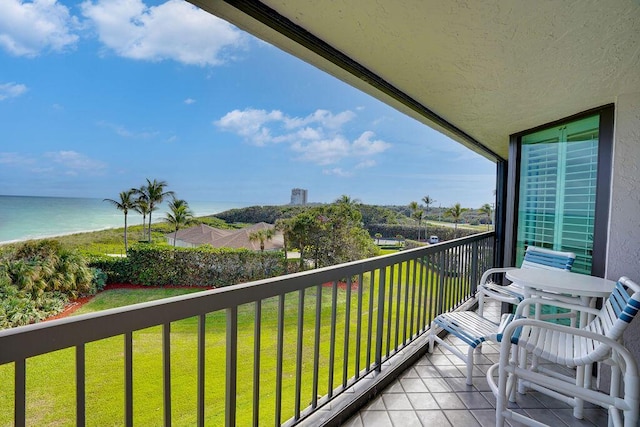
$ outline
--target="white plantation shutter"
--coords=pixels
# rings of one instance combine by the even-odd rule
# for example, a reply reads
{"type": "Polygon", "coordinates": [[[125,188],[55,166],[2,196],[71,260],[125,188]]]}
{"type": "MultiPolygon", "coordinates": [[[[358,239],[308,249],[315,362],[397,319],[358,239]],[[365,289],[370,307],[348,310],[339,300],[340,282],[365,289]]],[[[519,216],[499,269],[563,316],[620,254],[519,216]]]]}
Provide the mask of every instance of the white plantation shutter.
{"type": "Polygon", "coordinates": [[[576,252],[576,260],[572,271],[587,274],[591,273],[598,153],[599,116],[595,115],[560,126],[523,136],[521,140],[521,159],[516,258],[517,266],[521,263],[527,246],[532,245],[556,250],[576,252]]]}

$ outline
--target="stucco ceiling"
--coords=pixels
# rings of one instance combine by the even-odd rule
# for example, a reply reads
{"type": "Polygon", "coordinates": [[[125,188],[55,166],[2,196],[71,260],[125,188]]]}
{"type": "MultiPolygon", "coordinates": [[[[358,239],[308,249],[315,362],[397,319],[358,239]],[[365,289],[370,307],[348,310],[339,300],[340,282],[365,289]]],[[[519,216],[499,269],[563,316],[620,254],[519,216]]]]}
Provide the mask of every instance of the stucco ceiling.
{"type": "Polygon", "coordinates": [[[596,107],[615,102],[618,94],[640,92],[640,0],[525,1],[347,0],[324,1],[312,0],[265,0],[261,2],[206,0],[189,0],[198,6],[330,73],[450,136],[489,158],[492,152],[507,159],[509,135],[596,107]],[[323,41],[445,121],[444,123],[380,89],[380,82],[356,73],[303,45],[310,38],[323,41]],[[288,33],[272,23],[283,17],[289,24],[310,32],[308,37],[288,33]],[[476,146],[477,141],[489,150],[476,146]]]}

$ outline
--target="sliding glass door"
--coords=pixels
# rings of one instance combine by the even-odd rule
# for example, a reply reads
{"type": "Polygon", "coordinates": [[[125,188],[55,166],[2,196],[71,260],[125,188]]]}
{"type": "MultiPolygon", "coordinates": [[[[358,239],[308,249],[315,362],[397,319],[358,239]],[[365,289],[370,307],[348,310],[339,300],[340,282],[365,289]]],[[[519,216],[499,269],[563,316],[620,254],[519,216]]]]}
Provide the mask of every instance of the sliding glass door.
{"type": "Polygon", "coordinates": [[[594,228],[596,212],[596,194],[598,175],[599,131],[600,115],[596,114],[553,127],[522,135],[520,139],[520,167],[517,221],[516,254],[516,266],[521,264],[525,249],[530,245],[557,250],[576,252],[576,258],[573,271],[591,275],[594,243],[594,228]]]}

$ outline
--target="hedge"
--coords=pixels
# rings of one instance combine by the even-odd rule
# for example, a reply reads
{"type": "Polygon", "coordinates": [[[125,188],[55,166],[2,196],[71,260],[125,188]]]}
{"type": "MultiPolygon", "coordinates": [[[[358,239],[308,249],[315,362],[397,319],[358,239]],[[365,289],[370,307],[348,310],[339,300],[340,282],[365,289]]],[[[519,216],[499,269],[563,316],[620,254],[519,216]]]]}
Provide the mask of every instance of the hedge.
{"type": "MultiPolygon", "coordinates": [[[[418,227],[414,225],[386,224],[373,224],[366,227],[371,236],[375,236],[376,233],[380,233],[384,238],[394,238],[398,235],[402,236],[406,239],[412,239],[414,240],[418,238],[418,227]]],[[[432,235],[437,235],[441,241],[446,240],[451,240],[455,238],[464,237],[479,233],[479,231],[475,230],[457,228],[457,232],[453,227],[447,227],[430,225],[427,227],[427,236],[425,235],[425,229],[424,225],[420,227],[420,238],[426,240],[426,237],[432,235]]]]}
{"type": "Polygon", "coordinates": [[[193,248],[174,248],[162,245],[135,245],[129,249],[126,258],[96,256],[91,259],[90,265],[107,273],[107,283],[122,283],[158,286],[173,285],[185,286],[220,287],[280,275],[283,271],[283,255],[279,252],[257,252],[245,249],[234,249],[205,247],[193,248]]]}

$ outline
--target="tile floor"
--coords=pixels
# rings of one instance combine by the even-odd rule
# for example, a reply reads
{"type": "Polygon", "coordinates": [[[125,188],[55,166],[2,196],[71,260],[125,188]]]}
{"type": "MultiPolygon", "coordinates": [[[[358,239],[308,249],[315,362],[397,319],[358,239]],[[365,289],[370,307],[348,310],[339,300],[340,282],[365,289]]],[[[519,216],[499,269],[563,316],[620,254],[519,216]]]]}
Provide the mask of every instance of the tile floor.
{"type": "MultiPolygon", "coordinates": [[[[486,370],[498,360],[498,347],[490,344],[484,344],[480,355],[476,356],[477,362],[474,371],[473,386],[467,386],[465,380],[465,364],[446,349],[436,346],[433,354],[428,354],[407,370],[385,390],[343,425],[350,427],[363,426],[367,427],[398,426],[404,427],[423,426],[487,427],[495,425],[495,399],[487,383],[485,376],[486,370]]],[[[607,413],[604,409],[587,403],[584,410],[585,416],[582,421],[573,417],[572,410],[568,405],[540,393],[530,391],[524,395],[518,395],[514,407],[537,420],[554,427],[577,426],[607,426],[608,420],[607,413]]],[[[449,336],[447,340],[457,345],[463,346],[466,353],[466,347],[458,338],[449,336]]],[[[498,315],[498,305],[492,308],[494,315],[498,315]]],[[[488,314],[487,307],[484,314],[488,314]]]]}

